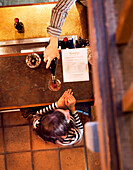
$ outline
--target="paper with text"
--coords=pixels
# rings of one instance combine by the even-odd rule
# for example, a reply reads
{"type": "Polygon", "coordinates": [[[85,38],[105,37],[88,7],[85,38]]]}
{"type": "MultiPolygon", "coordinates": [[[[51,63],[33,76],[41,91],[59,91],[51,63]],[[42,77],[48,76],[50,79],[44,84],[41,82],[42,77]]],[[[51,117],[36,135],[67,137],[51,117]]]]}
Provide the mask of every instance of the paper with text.
{"type": "Polygon", "coordinates": [[[89,79],[89,70],[88,65],[87,52],[87,48],[78,48],[74,49],[68,49],[62,50],[62,57],[63,73],[63,81],[66,82],[84,81],[88,81],[89,79]]]}

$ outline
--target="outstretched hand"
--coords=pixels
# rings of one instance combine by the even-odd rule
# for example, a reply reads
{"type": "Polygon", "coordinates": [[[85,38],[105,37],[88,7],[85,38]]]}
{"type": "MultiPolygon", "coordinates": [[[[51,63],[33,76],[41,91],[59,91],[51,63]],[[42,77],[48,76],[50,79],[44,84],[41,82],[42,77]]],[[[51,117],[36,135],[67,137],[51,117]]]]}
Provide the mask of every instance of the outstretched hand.
{"type": "Polygon", "coordinates": [[[59,99],[57,102],[57,104],[58,108],[62,108],[66,109],[67,107],[65,103],[66,97],[69,95],[73,95],[72,89],[68,89],[68,91],[67,89],[59,99]]]}
{"type": "Polygon", "coordinates": [[[54,37],[51,36],[50,40],[50,44],[45,48],[44,53],[44,61],[46,64],[46,69],[48,69],[50,65],[52,60],[57,57],[57,59],[60,59],[60,57],[58,49],[58,38],[54,37]]]}
{"type": "Polygon", "coordinates": [[[70,110],[72,111],[70,112],[74,112],[75,110],[76,99],[75,98],[73,95],[74,94],[67,94],[65,98],[65,104],[69,109],[70,110]]]}

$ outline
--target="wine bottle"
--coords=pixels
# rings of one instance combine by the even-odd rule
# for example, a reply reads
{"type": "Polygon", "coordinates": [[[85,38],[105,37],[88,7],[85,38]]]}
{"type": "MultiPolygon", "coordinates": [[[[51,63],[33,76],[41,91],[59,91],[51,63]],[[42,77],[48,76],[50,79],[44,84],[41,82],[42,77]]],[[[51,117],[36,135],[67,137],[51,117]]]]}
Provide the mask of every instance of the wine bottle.
{"type": "Polygon", "coordinates": [[[14,21],[14,25],[18,33],[23,33],[24,31],[24,27],[22,22],[19,22],[19,18],[15,18],[14,21]]]}
{"type": "Polygon", "coordinates": [[[57,62],[57,58],[55,58],[51,61],[50,68],[49,66],[51,73],[52,77],[53,78],[49,80],[48,84],[48,88],[52,91],[57,91],[61,88],[61,84],[60,80],[55,77],[55,73],[57,62]]]}
{"type": "Polygon", "coordinates": [[[50,68],[49,66],[52,76],[52,83],[55,84],[56,84],[55,71],[56,70],[57,58],[55,58],[51,61],[50,68]]]}
{"type": "Polygon", "coordinates": [[[57,62],[57,58],[54,58],[51,62],[50,67],[49,67],[52,75],[55,76],[55,71],[57,62]]]}

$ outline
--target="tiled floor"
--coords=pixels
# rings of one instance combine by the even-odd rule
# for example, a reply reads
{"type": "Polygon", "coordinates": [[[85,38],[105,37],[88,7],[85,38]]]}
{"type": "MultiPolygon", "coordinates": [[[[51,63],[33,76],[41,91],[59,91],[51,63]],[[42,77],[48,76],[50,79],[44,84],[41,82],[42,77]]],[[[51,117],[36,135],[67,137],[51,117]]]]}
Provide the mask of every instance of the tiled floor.
{"type": "MultiPolygon", "coordinates": [[[[81,143],[75,146],[64,147],[50,143],[46,143],[33,132],[32,126],[28,120],[22,118],[21,114],[18,110],[17,112],[10,112],[0,113],[0,170],[56,170],[100,170],[100,166],[99,155],[98,153],[93,153],[85,147],[85,141],[84,136],[81,143]]],[[[83,122],[89,121],[88,116],[84,116],[82,113],[81,118],[83,122]]]]}

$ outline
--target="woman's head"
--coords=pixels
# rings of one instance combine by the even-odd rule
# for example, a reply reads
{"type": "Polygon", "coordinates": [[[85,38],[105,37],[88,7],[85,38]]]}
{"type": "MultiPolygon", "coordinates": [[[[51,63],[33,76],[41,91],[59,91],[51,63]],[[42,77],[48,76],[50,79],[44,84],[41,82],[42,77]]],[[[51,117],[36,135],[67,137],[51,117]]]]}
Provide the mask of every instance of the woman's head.
{"type": "Polygon", "coordinates": [[[43,116],[41,120],[41,128],[40,126],[41,133],[41,137],[46,141],[50,141],[54,143],[56,142],[56,140],[61,138],[61,136],[65,136],[70,128],[70,123],[69,125],[70,119],[70,114],[69,110],[57,109],[52,112],[53,113],[48,113],[43,116]]]}

